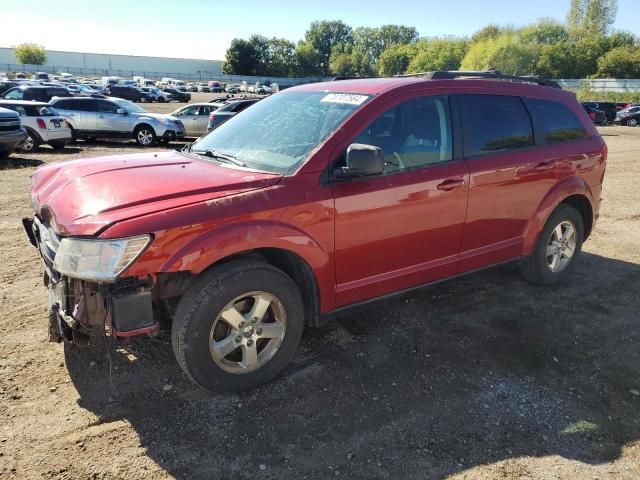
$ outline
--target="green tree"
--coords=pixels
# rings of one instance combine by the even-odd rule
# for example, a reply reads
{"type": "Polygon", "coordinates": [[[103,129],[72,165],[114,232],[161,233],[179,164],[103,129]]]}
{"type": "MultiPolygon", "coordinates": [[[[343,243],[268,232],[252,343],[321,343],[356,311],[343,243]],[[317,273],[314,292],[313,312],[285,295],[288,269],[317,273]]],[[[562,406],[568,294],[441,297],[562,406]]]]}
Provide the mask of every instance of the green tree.
{"type": "Polygon", "coordinates": [[[640,78],[640,47],[636,46],[624,45],[611,50],[598,59],[598,76],[612,78],[640,78]]]}
{"type": "Polygon", "coordinates": [[[417,43],[417,53],[411,61],[408,67],[408,72],[412,73],[443,70],[458,70],[467,51],[468,43],[465,39],[449,38],[434,38],[430,39],[424,39],[417,43]]]}
{"type": "Polygon", "coordinates": [[[320,66],[320,72],[324,75],[328,75],[330,70],[329,63],[333,47],[340,44],[351,44],[352,28],[340,20],[330,21],[324,20],[312,22],[305,35],[305,42],[311,44],[321,58],[320,66]]]}
{"type": "Polygon", "coordinates": [[[489,38],[472,44],[463,59],[461,66],[461,70],[485,70],[494,68],[505,73],[521,75],[530,74],[535,70],[536,63],[540,49],[537,44],[526,44],[521,41],[518,36],[509,32],[494,38],[489,38]]]}
{"type": "Polygon", "coordinates": [[[535,73],[542,76],[550,78],[576,78],[576,69],[575,50],[573,44],[567,41],[542,45],[536,64],[535,73]]]}
{"type": "Polygon", "coordinates": [[[609,47],[612,49],[623,46],[632,46],[638,43],[638,40],[633,33],[626,31],[614,31],[609,37],[609,47]]]}
{"type": "Polygon", "coordinates": [[[311,43],[301,41],[298,44],[295,51],[296,63],[296,74],[300,76],[315,76],[324,74],[323,73],[320,65],[324,59],[311,43]]]}
{"type": "Polygon", "coordinates": [[[246,40],[237,38],[232,40],[231,44],[226,53],[225,58],[225,62],[222,67],[223,73],[234,75],[255,75],[260,59],[260,53],[254,44],[246,40]]]}
{"type": "Polygon", "coordinates": [[[596,73],[598,69],[598,59],[609,50],[609,42],[608,38],[602,35],[591,35],[583,37],[576,41],[573,47],[573,53],[575,61],[575,65],[574,78],[586,78],[596,73]]]}
{"type": "Polygon", "coordinates": [[[373,69],[371,63],[367,54],[357,49],[352,45],[336,45],[333,50],[330,59],[330,72],[332,75],[364,77],[373,75],[373,69]]]}
{"type": "Polygon", "coordinates": [[[380,56],[377,65],[378,74],[382,76],[391,76],[406,73],[410,63],[417,54],[417,44],[400,45],[396,44],[394,45],[390,45],[380,56]]]}
{"type": "Polygon", "coordinates": [[[546,19],[540,19],[534,24],[526,26],[519,30],[518,34],[520,35],[521,40],[525,43],[554,44],[565,41],[569,38],[569,33],[564,25],[552,19],[544,18],[546,19]]]}
{"type": "Polygon", "coordinates": [[[47,57],[44,47],[33,43],[23,43],[14,48],[14,57],[19,64],[23,64],[42,65],[46,63],[47,57]]]}
{"type": "Polygon", "coordinates": [[[499,25],[493,24],[489,24],[473,34],[471,38],[471,43],[475,43],[486,40],[490,39],[494,39],[503,33],[502,29],[499,25]]]}
{"type": "Polygon", "coordinates": [[[295,44],[283,38],[273,38],[268,41],[267,58],[269,75],[274,76],[291,76],[295,75],[296,63],[295,44]]]}
{"type": "Polygon", "coordinates": [[[571,31],[584,34],[599,34],[604,35],[608,33],[615,20],[617,13],[617,0],[572,0],[567,17],[567,23],[571,31]]]}

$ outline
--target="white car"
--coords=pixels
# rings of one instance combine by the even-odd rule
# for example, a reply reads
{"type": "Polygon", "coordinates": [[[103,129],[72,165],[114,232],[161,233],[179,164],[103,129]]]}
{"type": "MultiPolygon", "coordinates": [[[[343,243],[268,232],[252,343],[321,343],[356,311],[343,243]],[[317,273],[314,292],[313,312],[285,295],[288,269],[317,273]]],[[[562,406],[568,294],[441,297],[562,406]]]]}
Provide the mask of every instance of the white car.
{"type": "Polygon", "coordinates": [[[72,140],[72,133],[64,117],[57,112],[51,105],[41,102],[13,100],[2,100],[0,103],[1,108],[9,109],[19,113],[23,128],[27,131],[27,137],[19,148],[24,152],[35,152],[41,144],[48,143],[53,149],[62,149],[72,140]]]}

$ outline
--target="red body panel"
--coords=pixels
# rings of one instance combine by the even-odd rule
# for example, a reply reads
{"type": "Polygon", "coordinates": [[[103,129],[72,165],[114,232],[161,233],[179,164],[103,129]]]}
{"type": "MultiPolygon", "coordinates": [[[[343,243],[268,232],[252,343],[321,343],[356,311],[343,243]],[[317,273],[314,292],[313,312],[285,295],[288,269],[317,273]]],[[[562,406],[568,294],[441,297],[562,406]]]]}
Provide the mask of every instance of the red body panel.
{"type": "Polygon", "coordinates": [[[321,312],[465,272],[530,253],[544,223],[558,203],[575,193],[587,197],[597,218],[604,167],[603,142],[572,94],[544,87],[478,80],[374,79],[306,85],[295,89],[350,92],[376,95],[321,144],[295,174],[283,177],[195,159],[176,152],[132,155],[57,164],[38,169],[33,178],[32,203],[38,214],[51,217],[53,226],[59,234],[116,238],[151,233],[155,240],[124,275],[144,277],[161,272],[188,271],[197,274],[228,256],[257,248],[278,248],[294,252],[310,266],[318,285],[321,312]],[[454,161],[411,171],[328,186],[323,179],[325,170],[361,129],[393,103],[417,96],[468,92],[509,94],[558,100],[569,105],[591,135],[591,139],[567,144],[493,155],[467,160],[458,154],[454,161]],[[460,180],[460,188],[445,192],[436,187],[445,180],[460,180]]]}

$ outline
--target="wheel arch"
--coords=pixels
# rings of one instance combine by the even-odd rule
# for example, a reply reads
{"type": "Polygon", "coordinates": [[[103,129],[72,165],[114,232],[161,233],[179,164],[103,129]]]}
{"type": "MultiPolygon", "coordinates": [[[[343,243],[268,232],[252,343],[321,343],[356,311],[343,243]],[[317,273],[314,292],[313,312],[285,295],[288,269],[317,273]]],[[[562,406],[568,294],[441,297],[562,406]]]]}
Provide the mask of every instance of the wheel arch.
{"type": "Polygon", "coordinates": [[[576,208],[581,215],[584,223],[584,236],[583,241],[587,239],[591,232],[594,222],[594,216],[593,197],[591,189],[581,177],[573,176],[564,179],[555,185],[547,194],[539,205],[534,215],[527,224],[524,234],[523,256],[527,256],[531,254],[548,219],[560,204],[566,204],[576,208]]]}
{"type": "Polygon", "coordinates": [[[187,271],[195,276],[199,276],[212,268],[229,261],[245,258],[254,260],[258,258],[280,269],[286,274],[300,287],[304,300],[306,319],[310,325],[319,325],[321,312],[333,309],[333,293],[334,275],[329,255],[316,241],[305,232],[293,226],[271,221],[260,221],[243,223],[218,229],[187,244],[175,252],[165,261],[160,270],[167,273],[172,272],[187,271]]]}
{"type": "Polygon", "coordinates": [[[38,133],[37,131],[32,128],[33,127],[23,125],[23,128],[30,133],[30,134],[35,136],[36,140],[40,143],[44,143],[43,139],[42,138],[38,133]]]}

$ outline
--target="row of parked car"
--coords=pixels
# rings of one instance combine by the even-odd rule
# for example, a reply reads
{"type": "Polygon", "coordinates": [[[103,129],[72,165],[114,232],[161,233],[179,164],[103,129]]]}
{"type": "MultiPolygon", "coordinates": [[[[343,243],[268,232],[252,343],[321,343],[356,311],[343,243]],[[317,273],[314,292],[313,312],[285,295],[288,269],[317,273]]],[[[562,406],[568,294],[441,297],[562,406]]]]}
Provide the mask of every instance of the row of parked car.
{"type": "Polygon", "coordinates": [[[147,112],[141,106],[123,98],[99,96],[55,96],[48,102],[0,99],[0,155],[5,157],[17,149],[26,152],[34,152],[43,144],[48,144],[55,149],[62,149],[70,142],[77,139],[92,140],[100,138],[134,139],[141,147],[153,146],[159,141],[168,142],[186,137],[200,137],[241,111],[259,101],[260,97],[253,98],[217,99],[207,103],[197,103],[186,105],[169,114],[159,114],[147,112]]]}
{"type": "Polygon", "coordinates": [[[636,126],[640,124],[640,104],[612,102],[600,102],[591,101],[582,103],[583,107],[590,117],[594,124],[603,125],[617,124],[631,126],[636,126]]]}

